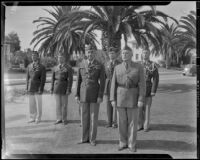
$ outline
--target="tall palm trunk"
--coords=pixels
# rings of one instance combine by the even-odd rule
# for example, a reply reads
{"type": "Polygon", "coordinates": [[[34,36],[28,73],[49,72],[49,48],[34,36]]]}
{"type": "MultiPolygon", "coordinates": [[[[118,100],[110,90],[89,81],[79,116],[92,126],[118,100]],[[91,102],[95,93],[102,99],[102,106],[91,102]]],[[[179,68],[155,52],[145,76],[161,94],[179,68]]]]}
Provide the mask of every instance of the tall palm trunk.
{"type": "Polygon", "coordinates": [[[102,34],[102,40],[101,38],[102,44],[102,49],[105,53],[107,58],[108,56],[108,49],[109,47],[113,47],[117,48],[117,53],[115,54],[117,54],[119,50],[120,52],[121,46],[121,35],[118,31],[116,34],[111,33],[107,34],[109,33],[107,31],[103,31],[102,34]]]}

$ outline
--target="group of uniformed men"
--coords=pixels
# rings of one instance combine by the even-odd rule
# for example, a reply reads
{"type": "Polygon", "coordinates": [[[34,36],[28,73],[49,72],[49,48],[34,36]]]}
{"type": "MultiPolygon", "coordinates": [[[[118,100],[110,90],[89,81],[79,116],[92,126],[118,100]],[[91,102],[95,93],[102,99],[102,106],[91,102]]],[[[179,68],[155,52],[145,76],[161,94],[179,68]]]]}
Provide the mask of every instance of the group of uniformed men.
{"type": "MultiPolygon", "coordinates": [[[[150,114],[150,109],[153,95],[154,97],[158,86],[159,78],[158,69],[155,63],[149,60],[150,53],[149,49],[145,48],[142,54],[143,60],[141,64],[132,61],[133,54],[131,49],[127,46],[124,47],[121,52],[121,56],[122,62],[117,59],[118,55],[116,52],[116,48],[110,47],[108,51],[109,61],[104,64],[102,64],[95,59],[96,50],[91,45],[87,45],[85,49],[85,54],[87,58],[81,62],[78,69],[75,93],[75,98],[81,109],[81,124],[82,128],[81,141],[77,144],[89,143],[94,147],[96,144],[96,139],[98,123],[98,117],[100,104],[103,100],[103,96],[105,95],[107,108],[107,117],[108,119],[106,127],[118,128],[119,134],[119,151],[128,148],[132,152],[136,152],[136,143],[137,131],[143,130],[148,132],[149,128],[150,114]]],[[[65,126],[67,123],[67,109],[68,97],[71,91],[73,80],[73,70],[71,66],[66,63],[65,56],[62,54],[58,54],[58,64],[54,69],[52,75],[52,79],[50,92],[55,95],[56,107],[56,120],[55,124],[63,123],[65,126]]],[[[42,109],[42,100],[41,95],[43,92],[46,79],[46,69],[40,62],[38,52],[33,52],[32,57],[33,63],[30,64],[27,69],[27,91],[29,94],[29,98],[30,118],[29,123],[35,122],[38,123],[41,121],[42,109]]]]}

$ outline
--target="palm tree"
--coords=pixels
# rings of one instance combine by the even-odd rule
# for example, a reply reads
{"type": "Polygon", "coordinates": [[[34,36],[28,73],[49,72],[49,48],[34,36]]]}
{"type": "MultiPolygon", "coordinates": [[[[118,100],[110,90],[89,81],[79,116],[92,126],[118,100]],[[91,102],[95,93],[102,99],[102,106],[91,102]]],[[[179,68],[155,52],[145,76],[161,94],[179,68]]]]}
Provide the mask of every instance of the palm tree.
{"type": "Polygon", "coordinates": [[[178,34],[177,34],[175,42],[178,49],[180,53],[180,54],[185,55],[189,55],[190,51],[194,49],[196,49],[196,12],[194,11],[190,11],[190,13],[186,16],[182,16],[180,20],[180,25],[178,26],[179,30],[178,34]]]}
{"type": "Polygon", "coordinates": [[[52,42],[56,28],[55,27],[57,23],[62,16],[63,15],[68,14],[71,10],[75,9],[71,6],[56,6],[51,8],[54,10],[51,10],[43,9],[48,12],[52,17],[40,17],[36,20],[33,21],[33,23],[40,23],[37,25],[37,29],[33,34],[34,36],[30,44],[36,43],[35,44],[33,48],[33,49],[40,44],[40,46],[38,50],[41,53],[45,55],[54,55],[54,54],[57,44],[52,42]],[[43,27],[39,29],[40,26],[45,26],[43,27]]]}
{"type": "MultiPolygon", "coordinates": [[[[162,41],[163,43],[161,47],[159,52],[152,52],[155,56],[162,55],[164,58],[166,66],[166,68],[169,68],[170,63],[172,60],[177,62],[175,63],[179,63],[179,60],[180,56],[178,50],[177,52],[177,47],[174,41],[176,41],[176,37],[179,32],[178,29],[178,21],[175,21],[175,23],[173,23],[170,25],[167,23],[165,23],[162,27],[161,25],[162,41]]],[[[154,50],[154,49],[155,48],[151,49],[154,50]]]]}
{"type": "Polygon", "coordinates": [[[93,6],[88,10],[78,10],[70,12],[68,16],[63,16],[59,21],[57,26],[60,30],[61,33],[65,31],[70,25],[77,26],[83,29],[84,33],[83,40],[87,34],[92,32],[98,30],[102,31],[102,48],[106,51],[108,47],[112,46],[118,48],[119,51],[121,48],[121,38],[124,34],[125,43],[127,43],[127,39],[133,36],[139,46],[145,45],[143,46],[149,47],[150,45],[154,45],[156,51],[159,51],[159,48],[162,44],[162,39],[160,30],[156,26],[155,24],[163,25],[164,24],[158,17],[164,18],[165,21],[169,16],[159,11],[155,13],[155,9],[151,6],[151,10],[143,11],[137,11],[143,6],[93,6]]]}
{"type": "Polygon", "coordinates": [[[88,33],[85,37],[84,42],[82,40],[83,34],[83,30],[81,27],[77,26],[73,27],[73,25],[72,25],[61,32],[59,27],[57,27],[59,21],[64,15],[66,18],[69,14],[71,12],[79,9],[81,7],[75,6],[55,6],[57,7],[52,7],[53,11],[48,10],[44,9],[52,16],[52,18],[46,17],[40,17],[36,20],[32,22],[34,23],[38,23],[40,24],[36,27],[45,26],[41,28],[36,30],[33,34],[34,34],[34,38],[32,39],[31,44],[35,42],[34,49],[37,45],[41,44],[38,51],[44,56],[51,55],[49,56],[54,56],[59,52],[64,52],[67,58],[66,57],[67,62],[69,60],[69,56],[75,52],[84,52],[84,43],[89,43],[94,44],[95,42],[95,38],[93,37],[97,36],[93,33],[88,33]]]}

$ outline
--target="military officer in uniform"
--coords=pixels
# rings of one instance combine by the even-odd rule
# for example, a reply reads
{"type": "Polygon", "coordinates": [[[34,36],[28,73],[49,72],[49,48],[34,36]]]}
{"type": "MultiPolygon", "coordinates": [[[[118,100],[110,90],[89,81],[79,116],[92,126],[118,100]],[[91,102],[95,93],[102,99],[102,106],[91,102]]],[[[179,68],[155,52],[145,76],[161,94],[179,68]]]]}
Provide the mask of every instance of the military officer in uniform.
{"type": "Polygon", "coordinates": [[[59,53],[58,58],[58,62],[59,64],[54,68],[52,76],[51,91],[51,93],[53,93],[55,97],[56,103],[56,115],[57,121],[54,123],[57,124],[64,122],[63,123],[65,126],[67,123],[67,111],[68,101],[68,97],[71,92],[72,85],[73,81],[73,70],[71,66],[66,63],[65,55],[61,53],[59,53]]]}
{"type": "Polygon", "coordinates": [[[113,107],[117,107],[118,119],[119,142],[119,146],[118,150],[120,151],[128,147],[131,152],[136,152],[136,139],[137,135],[138,113],[138,107],[140,107],[143,105],[144,97],[145,85],[144,76],[144,72],[143,68],[140,64],[136,63],[131,60],[133,55],[131,48],[127,46],[125,46],[122,51],[121,54],[123,62],[115,67],[112,79],[110,95],[110,99],[112,102],[113,107]]]}
{"type": "Polygon", "coordinates": [[[42,111],[42,95],[44,88],[44,87],[46,80],[46,69],[40,62],[39,55],[37,51],[34,51],[32,54],[32,58],[33,62],[32,63],[28,65],[27,69],[26,84],[26,90],[29,95],[29,104],[30,118],[28,122],[29,123],[35,122],[38,123],[41,121],[42,111]]]}
{"type": "Polygon", "coordinates": [[[85,53],[88,59],[84,59],[80,65],[80,66],[78,70],[76,90],[75,98],[77,101],[81,106],[81,114],[82,132],[81,141],[77,143],[80,144],[85,143],[89,143],[93,146],[97,145],[96,144],[96,140],[98,121],[99,108],[100,104],[103,100],[103,96],[105,83],[105,75],[104,66],[98,62],[95,58],[96,51],[95,50],[91,45],[87,45],[85,49],[85,53]]]}
{"type": "Polygon", "coordinates": [[[138,130],[140,130],[144,129],[145,133],[146,132],[149,130],[150,116],[150,110],[152,102],[152,97],[155,96],[157,89],[159,81],[159,76],[158,69],[155,63],[151,61],[150,60],[150,50],[146,48],[144,50],[143,48],[142,57],[143,61],[142,63],[144,67],[145,72],[146,88],[145,102],[143,107],[141,108],[139,108],[139,115],[138,126],[138,130]]]}
{"type": "Polygon", "coordinates": [[[117,112],[116,108],[113,108],[111,104],[110,97],[110,91],[112,76],[114,71],[114,67],[119,64],[120,64],[120,61],[116,59],[118,55],[117,56],[116,49],[117,48],[111,47],[109,49],[109,54],[108,52],[109,58],[109,62],[108,60],[105,64],[105,68],[106,78],[104,94],[106,98],[107,112],[108,121],[106,126],[107,128],[110,127],[117,128],[117,112]]]}

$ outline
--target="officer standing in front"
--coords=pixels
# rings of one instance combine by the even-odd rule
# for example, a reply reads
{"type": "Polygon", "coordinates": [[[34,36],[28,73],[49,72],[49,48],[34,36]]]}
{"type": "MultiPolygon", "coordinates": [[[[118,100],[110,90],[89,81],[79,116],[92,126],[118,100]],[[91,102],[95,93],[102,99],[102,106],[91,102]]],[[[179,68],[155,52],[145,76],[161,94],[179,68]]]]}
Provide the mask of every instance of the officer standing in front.
{"type": "Polygon", "coordinates": [[[77,81],[75,98],[77,101],[81,106],[81,116],[82,130],[81,141],[77,144],[87,143],[91,142],[89,143],[93,146],[97,145],[96,144],[96,137],[97,133],[98,121],[99,108],[100,104],[103,100],[103,95],[105,83],[105,73],[103,65],[98,62],[95,58],[96,51],[95,50],[91,45],[87,45],[85,49],[85,54],[87,58],[87,60],[84,59],[80,65],[79,69],[78,70],[77,81]]]}
{"type": "Polygon", "coordinates": [[[28,65],[27,69],[26,84],[26,90],[29,95],[29,104],[30,118],[28,122],[28,123],[32,123],[34,122],[38,123],[41,121],[42,111],[42,95],[44,88],[44,87],[46,80],[46,69],[40,62],[39,55],[37,51],[33,51],[32,54],[32,58],[33,62],[32,63],[28,65]]]}
{"type": "Polygon", "coordinates": [[[125,46],[122,51],[121,54],[123,62],[115,67],[112,79],[110,97],[110,99],[112,102],[113,107],[117,107],[118,118],[119,142],[119,146],[118,150],[120,151],[128,147],[131,152],[136,152],[136,139],[137,135],[138,113],[138,107],[140,107],[143,105],[144,97],[145,84],[144,77],[144,72],[143,67],[139,64],[132,61],[132,58],[133,54],[131,48],[127,46],[125,46]]]}
{"type": "Polygon", "coordinates": [[[159,81],[159,76],[158,69],[155,63],[151,61],[150,60],[150,50],[146,48],[144,50],[143,48],[142,57],[143,61],[142,63],[144,67],[145,72],[146,88],[145,102],[143,107],[139,108],[139,114],[138,127],[138,131],[144,129],[145,132],[149,131],[150,115],[150,110],[152,102],[152,97],[155,96],[157,89],[159,81]]]}
{"type": "Polygon", "coordinates": [[[110,127],[117,128],[117,112],[116,108],[115,108],[111,105],[110,96],[110,92],[111,82],[114,70],[114,67],[119,64],[120,64],[120,61],[118,60],[117,59],[118,54],[116,52],[116,48],[112,47],[109,48],[109,54],[108,52],[109,57],[109,61],[105,63],[105,68],[106,78],[104,94],[106,98],[107,113],[108,121],[106,126],[107,128],[110,127]]]}
{"type": "Polygon", "coordinates": [[[67,123],[67,114],[68,98],[69,94],[70,96],[73,80],[73,70],[71,66],[66,63],[66,59],[64,54],[60,53],[59,52],[58,58],[58,62],[59,64],[54,68],[52,76],[51,91],[51,93],[54,93],[56,102],[56,115],[57,121],[54,123],[57,124],[64,122],[63,123],[65,126],[67,123]]]}

